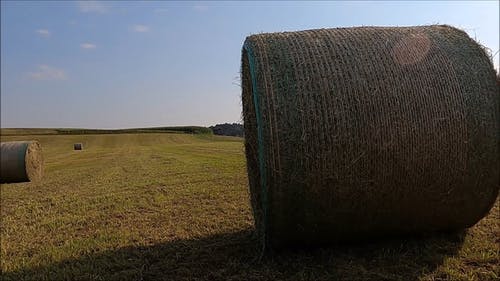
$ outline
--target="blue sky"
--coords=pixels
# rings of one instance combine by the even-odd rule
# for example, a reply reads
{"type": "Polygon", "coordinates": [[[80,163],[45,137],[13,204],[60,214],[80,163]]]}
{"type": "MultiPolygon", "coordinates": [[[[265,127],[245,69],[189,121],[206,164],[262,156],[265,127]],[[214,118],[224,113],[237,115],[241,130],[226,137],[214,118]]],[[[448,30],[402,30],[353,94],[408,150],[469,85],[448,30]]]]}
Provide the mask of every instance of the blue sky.
{"type": "MultiPolygon", "coordinates": [[[[178,125],[210,125],[227,122],[241,122],[241,108],[239,78],[241,47],[245,37],[253,33],[367,25],[388,26],[400,26],[434,24],[449,24],[463,29],[494,53],[499,50],[499,2],[440,2],[376,1],[336,2],[132,2],[97,1],[77,2],[23,2],[1,1],[1,127],[58,127],[121,128],[178,125]]],[[[499,58],[498,52],[494,58],[497,70],[499,58]]]]}

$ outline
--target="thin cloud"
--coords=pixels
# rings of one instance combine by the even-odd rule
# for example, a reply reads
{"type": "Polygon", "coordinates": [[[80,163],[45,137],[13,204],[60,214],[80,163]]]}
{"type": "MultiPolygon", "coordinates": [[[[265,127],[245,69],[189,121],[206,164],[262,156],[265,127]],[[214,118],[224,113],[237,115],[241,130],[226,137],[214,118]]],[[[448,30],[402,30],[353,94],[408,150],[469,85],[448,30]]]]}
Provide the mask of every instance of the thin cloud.
{"type": "Polygon", "coordinates": [[[84,43],[80,44],[80,47],[83,49],[95,49],[96,47],[96,45],[91,43],[84,43]]]}
{"type": "Polygon", "coordinates": [[[193,9],[197,11],[206,11],[208,10],[208,6],[204,5],[196,5],[192,7],[194,8],[193,9]]]}
{"type": "Polygon", "coordinates": [[[28,73],[29,77],[33,80],[38,80],[36,81],[45,80],[66,80],[67,76],[65,71],[51,66],[45,65],[38,65],[37,67],[37,71],[28,73]]]}
{"type": "Polygon", "coordinates": [[[159,14],[168,12],[168,9],[164,8],[156,8],[158,9],[154,9],[154,13],[155,13],[159,14]]]}
{"type": "Polygon", "coordinates": [[[105,13],[109,10],[109,6],[108,6],[103,3],[99,1],[78,1],[77,4],[80,11],[86,13],[105,13]]]}
{"type": "Polygon", "coordinates": [[[132,31],[137,32],[149,32],[150,28],[148,26],[142,25],[136,25],[132,26],[132,31]]]}
{"type": "Polygon", "coordinates": [[[35,31],[37,32],[36,33],[42,37],[49,37],[51,33],[50,32],[49,30],[45,29],[39,29],[35,31]]]}

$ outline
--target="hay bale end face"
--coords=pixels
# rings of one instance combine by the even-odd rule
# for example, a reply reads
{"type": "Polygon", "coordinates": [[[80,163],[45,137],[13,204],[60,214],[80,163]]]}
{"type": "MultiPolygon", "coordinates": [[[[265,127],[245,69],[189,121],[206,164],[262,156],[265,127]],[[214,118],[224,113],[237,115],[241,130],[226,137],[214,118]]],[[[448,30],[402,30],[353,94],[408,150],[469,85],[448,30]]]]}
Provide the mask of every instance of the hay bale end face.
{"type": "Polygon", "coordinates": [[[242,97],[247,165],[252,206],[257,230],[267,246],[276,247],[300,244],[325,244],[348,238],[381,236],[430,231],[462,229],[473,225],[486,215],[497,197],[500,179],[500,95],[493,66],[484,50],[464,32],[449,26],[420,26],[416,27],[368,27],[327,29],[253,35],[246,38],[242,53],[242,97]]]}
{"type": "Polygon", "coordinates": [[[20,182],[37,181],[41,179],[43,174],[43,157],[40,143],[36,141],[16,141],[14,142],[2,142],[0,145],[0,182],[5,183],[13,183],[20,182]]]}
{"type": "Polygon", "coordinates": [[[74,146],[74,150],[83,150],[83,144],[81,143],[75,143],[74,146]]]}

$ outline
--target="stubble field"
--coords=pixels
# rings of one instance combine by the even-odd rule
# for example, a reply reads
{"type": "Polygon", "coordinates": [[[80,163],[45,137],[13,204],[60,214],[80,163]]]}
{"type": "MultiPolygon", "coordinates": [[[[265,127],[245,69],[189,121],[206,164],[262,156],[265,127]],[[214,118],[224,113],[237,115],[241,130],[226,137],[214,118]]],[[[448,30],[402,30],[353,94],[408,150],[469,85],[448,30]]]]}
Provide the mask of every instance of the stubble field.
{"type": "Polygon", "coordinates": [[[259,240],[254,236],[253,221],[249,201],[243,143],[240,138],[170,133],[153,133],[129,134],[114,134],[1,136],[2,141],[35,139],[41,141],[45,160],[45,176],[40,183],[1,184],[1,258],[2,280],[498,280],[500,276],[500,216],[499,200],[489,215],[474,227],[464,232],[393,238],[381,241],[367,241],[326,248],[289,250],[260,258],[259,240]],[[73,143],[83,142],[84,151],[73,151],[73,143]]]}

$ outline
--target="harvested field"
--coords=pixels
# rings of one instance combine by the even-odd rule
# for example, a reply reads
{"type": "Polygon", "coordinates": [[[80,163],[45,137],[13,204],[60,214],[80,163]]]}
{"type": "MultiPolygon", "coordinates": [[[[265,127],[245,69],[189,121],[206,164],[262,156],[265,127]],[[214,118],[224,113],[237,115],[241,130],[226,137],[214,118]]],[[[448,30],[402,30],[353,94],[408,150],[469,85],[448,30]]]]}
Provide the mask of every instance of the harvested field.
{"type": "MultiPolygon", "coordinates": [[[[0,186],[1,196],[1,258],[2,280],[316,280],[497,280],[500,276],[500,225],[499,202],[486,218],[465,232],[416,237],[403,237],[338,246],[334,248],[302,249],[280,252],[271,257],[259,259],[261,247],[255,236],[247,182],[243,143],[242,139],[201,135],[148,133],[144,134],[68,135],[30,135],[30,139],[38,140],[42,144],[45,161],[44,179],[39,183],[4,184],[0,186]],[[75,142],[85,143],[85,150],[77,152],[71,148],[75,142]]],[[[23,140],[26,136],[2,136],[2,141],[23,140]]]]}

